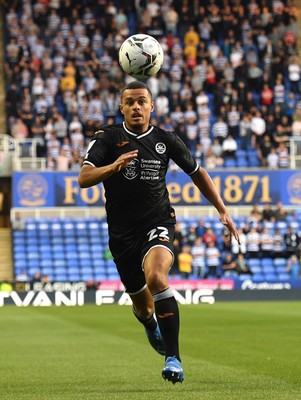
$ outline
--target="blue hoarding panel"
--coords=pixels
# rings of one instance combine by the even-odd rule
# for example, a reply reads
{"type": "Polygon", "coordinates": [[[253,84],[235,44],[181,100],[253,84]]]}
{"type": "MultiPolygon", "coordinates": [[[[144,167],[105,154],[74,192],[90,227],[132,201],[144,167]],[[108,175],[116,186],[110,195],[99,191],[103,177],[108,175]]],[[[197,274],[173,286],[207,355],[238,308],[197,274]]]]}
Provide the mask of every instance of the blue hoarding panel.
{"type": "MultiPolygon", "coordinates": [[[[210,175],[226,204],[231,206],[250,205],[257,203],[261,204],[267,202],[276,203],[280,201],[285,205],[301,207],[301,171],[284,170],[270,171],[266,170],[260,171],[245,170],[245,171],[228,170],[226,171],[210,171],[210,175]]],[[[101,184],[87,189],[80,189],[77,180],[78,174],[74,172],[45,172],[41,173],[23,172],[16,172],[13,176],[13,207],[71,207],[104,206],[104,192],[101,184]]],[[[184,172],[167,173],[167,184],[172,204],[182,206],[205,206],[211,204],[200,193],[191,180],[184,172]]]]}

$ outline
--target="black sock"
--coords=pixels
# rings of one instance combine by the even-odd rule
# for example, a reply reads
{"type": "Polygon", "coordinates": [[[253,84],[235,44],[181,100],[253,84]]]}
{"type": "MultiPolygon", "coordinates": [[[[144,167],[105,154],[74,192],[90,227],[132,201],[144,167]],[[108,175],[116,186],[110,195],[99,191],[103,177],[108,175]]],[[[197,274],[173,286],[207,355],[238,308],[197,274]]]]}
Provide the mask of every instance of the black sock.
{"type": "Polygon", "coordinates": [[[148,316],[144,318],[145,317],[138,316],[136,311],[133,306],[132,310],[134,314],[138,321],[144,325],[147,329],[151,330],[155,330],[157,326],[157,323],[154,317],[154,315],[153,313],[148,316]]]}
{"type": "Polygon", "coordinates": [[[155,306],[155,310],[157,319],[164,342],[166,351],[166,357],[171,356],[176,356],[180,361],[179,348],[179,311],[177,302],[174,297],[171,289],[169,288],[154,295],[153,295],[155,306]]]}

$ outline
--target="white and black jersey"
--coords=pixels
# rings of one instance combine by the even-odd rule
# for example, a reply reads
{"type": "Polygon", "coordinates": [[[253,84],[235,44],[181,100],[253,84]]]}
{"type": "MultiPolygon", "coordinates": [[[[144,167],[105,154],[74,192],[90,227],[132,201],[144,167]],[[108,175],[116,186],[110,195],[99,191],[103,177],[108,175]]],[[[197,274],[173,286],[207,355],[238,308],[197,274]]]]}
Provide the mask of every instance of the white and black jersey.
{"type": "Polygon", "coordinates": [[[101,127],[98,132],[91,140],[83,163],[97,167],[105,166],[112,163],[121,155],[133,150],[138,150],[138,157],[132,161],[128,167],[113,175],[103,182],[105,190],[107,218],[110,226],[124,228],[124,230],[141,228],[170,218],[171,208],[165,178],[169,162],[171,158],[186,174],[191,175],[198,170],[198,165],[181,139],[174,133],[150,125],[148,130],[144,133],[139,135],[126,128],[125,123],[121,124],[111,125],[101,127]]]}

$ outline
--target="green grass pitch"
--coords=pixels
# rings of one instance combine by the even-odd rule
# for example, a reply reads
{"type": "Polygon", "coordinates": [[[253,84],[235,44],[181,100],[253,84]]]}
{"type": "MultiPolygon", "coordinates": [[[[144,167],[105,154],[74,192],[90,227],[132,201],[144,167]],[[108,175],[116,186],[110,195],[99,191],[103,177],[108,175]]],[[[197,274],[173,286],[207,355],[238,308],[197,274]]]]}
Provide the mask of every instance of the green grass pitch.
{"type": "Polygon", "coordinates": [[[36,307],[18,308],[14,306],[6,306],[0,309],[0,399],[5,400],[47,400],[92,400],[96,399],[113,400],[178,400],[196,399],[203,400],[246,400],[250,399],[285,400],[301,400],[301,302],[266,302],[230,303],[181,306],[181,332],[180,341],[185,377],[183,384],[173,385],[160,377],[164,359],[149,346],[142,327],[132,315],[130,307],[113,305],[98,306],[88,305],[81,307],[36,307]]]}

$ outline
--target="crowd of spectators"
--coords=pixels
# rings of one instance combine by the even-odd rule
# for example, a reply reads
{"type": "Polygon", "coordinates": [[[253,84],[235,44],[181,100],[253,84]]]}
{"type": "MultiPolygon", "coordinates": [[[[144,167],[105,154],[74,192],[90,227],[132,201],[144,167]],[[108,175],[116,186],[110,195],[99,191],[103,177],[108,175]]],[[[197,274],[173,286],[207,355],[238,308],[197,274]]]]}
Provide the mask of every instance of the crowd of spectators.
{"type": "Polygon", "coordinates": [[[118,64],[118,50],[126,37],[135,33],[146,33],[158,38],[164,50],[164,64],[158,75],[146,80],[154,95],[155,109],[152,122],[164,128],[176,131],[204,167],[209,169],[227,165],[227,159],[234,161],[228,166],[262,166],[270,168],[287,168],[289,164],[289,137],[301,135],[301,103],[300,99],[301,71],[296,44],[298,34],[297,9],[292,0],[203,0],[168,0],[119,0],[112,1],[98,0],[36,0],[10,1],[2,0],[5,10],[5,53],[6,107],[9,134],[16,138],[36,138],[38,142],[38,156],[47,158],[47,169],[52,170],[79,169],[88,142],[99,124],[119,123],[122,118],[119,111],[119,89],[132,78],[124,74],[118,64]],[[256,158],[247,157],[251,149],[256,158]]]}
{"type": "Polygon", "coordinates": [[[290,273],[292,278],[296,279],[301,277],[301,236],[298,222],[294,223],[294,216],[288,214],[280,203],[274,208],[267,202],[261,210],[256,203],[247,218],[238,222],[241,243],[239,244],[234,238],[230,239],[229,232],[226,228],[200,218],[195,222],[179,221],[176,226],[175,241],[175,262],[170,273],[175,275],[179,274],[184,278],[216,278],[245,275],[252,276],[253,272],[251,264],[252,260],[266,260],[285,259],[286,272],[290,273]]]}

